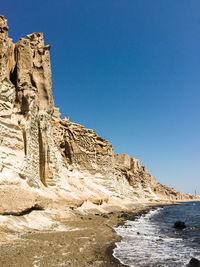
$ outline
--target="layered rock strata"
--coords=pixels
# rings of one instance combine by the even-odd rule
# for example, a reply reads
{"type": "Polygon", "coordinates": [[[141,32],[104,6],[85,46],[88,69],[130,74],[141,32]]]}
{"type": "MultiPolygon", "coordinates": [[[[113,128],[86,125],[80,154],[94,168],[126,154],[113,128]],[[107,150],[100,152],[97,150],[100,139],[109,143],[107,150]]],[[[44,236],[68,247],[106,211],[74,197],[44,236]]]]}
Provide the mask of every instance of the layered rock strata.
{"type": "Polygon", "coordinates": [[[8,28],[6,19],[0,14],[0,197],[0,213],[18,212],[34,207],[42,208],[72,204],[80,205],[87,201],[100,204],[114,200],[119,201],[166,200],[191,199],[192,196],[181,194],[170,188],[156,183],[156,181],[140,163],[138,159],[131,158],[127,155],[115,155],[111,144],[99,136],[92,130],[86,129],[81,125],[70,122],[69,118],[61,119],[59,111],[54,105],[52,94],[52,87],[49,45],[44,45],[43,33],[34,33],[21,38],[15,45],[8,36],[8,28]]]}
{"type": "Polygon", "coordinates": [[[136,201],[171,200],[192,199],[192,196],[180,193],[171,188],[160,184],[156,182],[156,179],[149,174],[145,166],[140,166],[140,160],[136,158],[131,158],[126,154],[119,154],[115,155],[111,144],[106,140],[97,135],[93,130],[86,129],[81,125],[70,122],[69,118],[60,119],[59,109],[55,107],[52,121],[53,129],[53,134],[55,142],[65,160],[66,164],[71,171],[76,171],[90,177],[90,181],[99,189],[112,197],[118,197],[122,199],[130,199],[136,201]]]}

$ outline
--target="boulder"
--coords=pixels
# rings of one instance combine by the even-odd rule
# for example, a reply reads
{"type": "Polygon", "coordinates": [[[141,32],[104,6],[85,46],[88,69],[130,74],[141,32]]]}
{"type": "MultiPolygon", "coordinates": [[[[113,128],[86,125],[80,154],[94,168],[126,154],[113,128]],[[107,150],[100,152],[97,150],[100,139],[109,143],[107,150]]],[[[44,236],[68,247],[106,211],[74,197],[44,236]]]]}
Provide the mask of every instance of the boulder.
{"type": "Polygon", "coordinates": [[[186,227],[185,223],[181,221],[176,221],[174,224],[174,228],[179,229],[185,229],[186,227]]]}
{"type": "Polygon", "coordinates": [[[188,267],[200,267],[200,261],[198,259],[194,258],[192,258],[189,263],[188,267]]]}

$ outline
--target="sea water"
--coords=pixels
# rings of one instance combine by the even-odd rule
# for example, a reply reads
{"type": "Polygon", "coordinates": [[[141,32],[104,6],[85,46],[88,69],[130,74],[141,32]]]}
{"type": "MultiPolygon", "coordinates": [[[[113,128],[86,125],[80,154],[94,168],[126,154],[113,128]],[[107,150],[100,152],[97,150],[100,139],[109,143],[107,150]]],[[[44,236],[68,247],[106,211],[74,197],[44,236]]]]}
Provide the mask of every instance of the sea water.
{"type": "Polygon", "coordinates": [[[117,246],[114,251],[114,256],[119,259],[123,263],[133,267],[159,267],[169,266],[172,267],[182,267],[187,265],[192,257],[194,257],[200,260],[200,202],[189,202],[182,205],[170,206],[162,208],[158,208],[150,211],[150,212],[139,217],[132,221],[129,220],[122,226],[115,228],[116,232],[122,237],[122,241],[117,243],[117,246]],[[187,228],[183,230],[178,230],[172,227],[176,221],[182,221],[186,223],[187,228]]]}

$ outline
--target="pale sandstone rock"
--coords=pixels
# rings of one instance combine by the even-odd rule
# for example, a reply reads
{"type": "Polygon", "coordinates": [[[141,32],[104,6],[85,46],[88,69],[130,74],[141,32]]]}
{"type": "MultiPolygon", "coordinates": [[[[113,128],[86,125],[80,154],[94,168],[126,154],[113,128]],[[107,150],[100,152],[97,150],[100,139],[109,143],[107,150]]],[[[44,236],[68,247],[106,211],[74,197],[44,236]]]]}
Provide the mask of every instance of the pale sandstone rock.
{"type": "Polygon", "coordinates": [[[83,173],[84,179],[87,177],[86,187],[92,182],[95,188],[97,188],[104,192],[110,197],[118,197],[122,199],[128,199],[132,201],[149,201],[166,200],[190,199],[191,196],[176,192],[175,190],[157,183],[154,177],[149,174],[145,166],[141,166],[138,158],[131,158],[126,154],[120,154],[114,155],[112,146],[105,140],[101,138],[92,130],[86,129],[81,125],[70,122],[69,118],[60,119],[60,113],[58,108],[55,108],[54,111],[52,124],[53,126],[53,134],[56,143],[66,161],[67,169],[75,170],[79,173],[83,173]]]}
{"type": "Polygon", "coordinates": [[[131,157],[130,159],[129,155],[125,154],[116,154],[115,157],[115,161],[116,167],[117,165],[123,167],[121,168],[126,168],[130,170],[131,168],[131,157]]]}
{"type": "Polygon", "coordinates": [[[60,119],[59,109],[55,108],[52,93],[52,87],[50,57],[50,46],[44,44],[43,33],[33,33],[13,44],[12,39],[8,38],[8,28],[6,19],[0,14],[0,197],[0,213],[22,212],[33,207],[55,208],[72,205],[81,206],[85,201],[100,205],[114,202],[120,205],[125,202],[139,201],[191,199],[192,196],[181,194],[170,188],[156,183],[155,179],[148,172],[145,166],[140,165],[139,159],[131,158],[127,154],[115,155],[111,144],[96,134],[94,130],[86,129],[81,125],[70,122],[69,118],[60,119]]]}

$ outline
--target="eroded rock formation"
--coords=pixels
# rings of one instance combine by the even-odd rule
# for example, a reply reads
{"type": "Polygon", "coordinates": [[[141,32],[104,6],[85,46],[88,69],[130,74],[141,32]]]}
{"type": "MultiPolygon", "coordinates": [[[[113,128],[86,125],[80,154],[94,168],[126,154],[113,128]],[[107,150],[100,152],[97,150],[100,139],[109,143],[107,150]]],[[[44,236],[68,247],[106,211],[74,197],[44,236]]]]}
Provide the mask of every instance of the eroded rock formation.
{"type": "Polygon", "coordinates": [[[69,118],[61,119],[59,111],[54,105],[52,94],[51,67],[50,62],[49,45],[44,45],[43,33],[34,33],[21,38],[15,45],[8,36],[8,28],[6,19],[1,14],[0,19],[0,196],[0,213],[18,211],[33,207],[37,205],[43,207],[72,204],[79,205],[86,201],[90,201],[96,204],[100,204],[114,200],[121,201],[149,201],[156,200],[189,199],[193,196],[181,194],[170,188],[156,183],[155,179],[148,173],[145,167],[140,165],[139,160],[124,154],[115,156],[111,144],[99,136],[92,130],[86,129],[81,125],[70,122],[69,118]]]}

